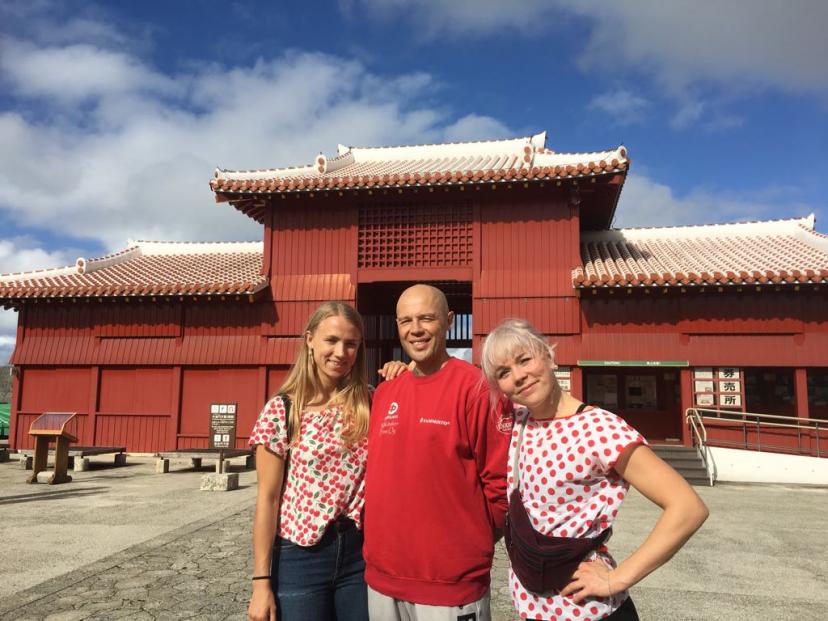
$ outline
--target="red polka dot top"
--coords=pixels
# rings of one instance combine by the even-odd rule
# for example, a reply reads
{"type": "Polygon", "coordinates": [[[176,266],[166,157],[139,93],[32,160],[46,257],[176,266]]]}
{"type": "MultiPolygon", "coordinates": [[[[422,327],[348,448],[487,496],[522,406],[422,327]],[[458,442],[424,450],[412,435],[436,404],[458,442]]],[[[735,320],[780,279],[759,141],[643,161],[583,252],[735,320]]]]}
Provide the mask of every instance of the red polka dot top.
{"type": "MultiPolygon", "coordinates": [[[[617,415],[599,408],[592,407],[572,416],[559,419],[535,420],[525,408],[517,410],[507,470],[508,492],[514,488],[513,465],[520,426],[526,426],[520,449],[519,462],[522,500],[535,529],[545,535],[565,537],[594,537],[612,525],[629,486],[612,468],[627,448],[647,442],[640,434],[617,415]]],[[[626,599],[627,592],[616,593],[612,599],[588,598],[579,605],[555,592],[536,594],[525,589],[510,570],[510,590],[513,601],[522,619],[577,619],[581,621],[604,619],[626,599]]],[[[614,569],[615,563],[604,545],[589,555],[586,560],[599,559],[614,569]]]]}

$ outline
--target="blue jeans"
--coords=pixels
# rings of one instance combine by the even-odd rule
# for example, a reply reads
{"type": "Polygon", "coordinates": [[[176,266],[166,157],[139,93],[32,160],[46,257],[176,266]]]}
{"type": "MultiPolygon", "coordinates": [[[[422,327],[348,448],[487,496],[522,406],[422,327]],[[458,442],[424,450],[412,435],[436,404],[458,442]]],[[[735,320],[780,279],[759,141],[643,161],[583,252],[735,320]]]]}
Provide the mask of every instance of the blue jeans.
{"type": "Polygon", "coordinates": [[[348,520],[335,522],[329,526],[319,543],[310,547],[304,547],[278,537],[273,551],[272,572],[272,586],[277,602],[278,621],[368,621],[367,589],[364,580],[365,563],[362,556],[363,534],[348,520]]]}

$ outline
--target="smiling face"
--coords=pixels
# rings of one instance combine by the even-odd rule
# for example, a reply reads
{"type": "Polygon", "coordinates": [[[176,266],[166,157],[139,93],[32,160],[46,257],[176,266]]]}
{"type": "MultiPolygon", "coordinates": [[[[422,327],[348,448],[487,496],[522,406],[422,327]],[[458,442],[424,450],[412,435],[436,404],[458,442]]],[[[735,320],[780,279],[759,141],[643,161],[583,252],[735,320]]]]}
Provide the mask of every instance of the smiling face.
{"type": "Polygon", "coordinates": [[[397,305],[397,322],[399,338],[403,349],[414,362],[418,371],[423,374],[429,374],[437,371],[448,358],[446,346],[446,335],[453,319],[453,313],[448,310],[444,295],[437,289],[424,285],[415,285],[404,292],[399,299],[397,305]]]}
{"type": "Polygon", "coordinates": [[[527,407],[531,411],[538,411],[543,409],[551,403],[557,386],[557,382],[554,376],[555,365],[547,352],[539,352],[528,349],[518,349],[499,358],[494,369],[494,376],[497,386],[502,393],[514,403],[527,407]]]}
{"type": "Polygon", "coordinates": [[[314,332],[305,332],[306,344],[312,351],[313,360],[321,382],[327,387],[337,387],[345,377],[349,374],[355,363],[362,338],[359,328],[342,315],[335,315],[326,318],[321,321],[314,332]]]}

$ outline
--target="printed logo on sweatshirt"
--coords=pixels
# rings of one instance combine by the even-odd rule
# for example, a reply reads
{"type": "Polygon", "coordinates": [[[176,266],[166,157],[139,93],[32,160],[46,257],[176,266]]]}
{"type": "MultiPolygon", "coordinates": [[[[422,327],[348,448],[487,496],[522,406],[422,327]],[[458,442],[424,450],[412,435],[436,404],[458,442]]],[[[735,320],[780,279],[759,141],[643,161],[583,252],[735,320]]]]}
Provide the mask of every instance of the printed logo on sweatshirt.
{"type": "Polygon", "coordinates": [[[501,433],[506,434],[511,434],[514,424],[514,417],[513,413],[507,413],[499,412],[496,423],[497,430],[501,433]]]}
{"type": "Polygon", "coordinates": [[[451,421],[441,419],[429,418],[422,417],[419,419],[419,423],[424,424],[430,424],[444,426],[449,426],[451,421]]]}
{"type": "Polygon", "coordinates": [[[399,404],[396,402],[392,402],[389,406],[387,413],[381,425],[380,430],[380,435],[395,435],[399,424],[399,418],[397,412],[399,408],[399,404]]]}

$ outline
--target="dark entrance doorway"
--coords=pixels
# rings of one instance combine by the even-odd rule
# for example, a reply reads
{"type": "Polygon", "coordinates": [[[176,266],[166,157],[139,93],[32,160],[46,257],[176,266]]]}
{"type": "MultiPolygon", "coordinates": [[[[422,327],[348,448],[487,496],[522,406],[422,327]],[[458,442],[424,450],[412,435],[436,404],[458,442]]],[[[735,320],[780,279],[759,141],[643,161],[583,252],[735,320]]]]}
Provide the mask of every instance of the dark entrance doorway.
{"type": "MultiPolygon", "coordinates": [[[[377,370],[388,360],[399,360],[408,361],[400,345],[396,325],[396,302],[402,292],[414,283],[409,281],[401,282],[388,282],[362,283],[357,286],[357,308],[365,320],[366,332],[365,336],[369,381],[375,384],[379,381],[377,370]]],[[[455,312],[454,324],[448,335],[447,344],[451,355],[471,361],[472,335],[472,287],[470,282],[444,281],[427,282],[446,293],[450,310],[455,312]]]]}
{"type": "Polygon", "coordinates": [[[682,426],[679,371],[675,369],[657,369],[642,367],[616,368],[610,367],[584,368],[584,384],[587,403],[600,406],[619,415],[635,428],[650,442],[677,442],[681,440],[682,426]]]}

